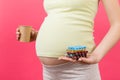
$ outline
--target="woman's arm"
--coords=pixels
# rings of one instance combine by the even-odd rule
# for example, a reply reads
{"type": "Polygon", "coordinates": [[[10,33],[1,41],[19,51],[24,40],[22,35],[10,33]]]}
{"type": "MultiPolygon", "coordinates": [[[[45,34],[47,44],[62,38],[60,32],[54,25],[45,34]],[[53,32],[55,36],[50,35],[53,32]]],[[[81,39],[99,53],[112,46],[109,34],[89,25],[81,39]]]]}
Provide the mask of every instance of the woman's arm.
{"type": "Polygon", "coordinates": [[[96,48],[91,55],[91,56],[85,59],[86,58],[82,58],[79,60],[87,63],[96,63],[100,61],[107,53],[120,39],[120,8],[118,0],[102,0],[104,6],[106,10],[110,23],[111,26],[109,30],[98,46],[96,48]],[[94,57],[95,59],[95,60],[93,59],[94,57]]]}
{"type": "MultiPolygon", "coordinates": [[[[120,8],[118,0],[102,0],[104,6],[106,10],[110,23],[111,26],[109,30],[105,36],[96,48],[92,53],[91,55],[86,58],[82,57],[78,59],[80,60],[77,61],[81,62],[93,64],[94,63],[98,63],[107,53],[120,39],[120,8]]],[[[59,59],[66,60],[74,62],[76,62],[76,61],[69,58],[64,57],[60,57],[59,59]]]]}

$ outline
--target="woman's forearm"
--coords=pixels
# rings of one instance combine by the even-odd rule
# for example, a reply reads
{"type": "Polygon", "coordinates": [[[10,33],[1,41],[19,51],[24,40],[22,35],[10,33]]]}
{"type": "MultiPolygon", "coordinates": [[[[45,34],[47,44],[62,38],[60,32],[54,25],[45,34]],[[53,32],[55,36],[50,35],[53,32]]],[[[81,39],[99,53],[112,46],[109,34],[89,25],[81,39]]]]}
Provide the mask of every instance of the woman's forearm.
{"type": "Polygon", "coordinates": [[[114,25],[113,27],[112,25],[108,32],[105,36],[100,43],[93,52],[93,54],[95,54],[99,55],[99,59],[102,59],[107,52],[120,40],[120,25],[114,25]]]}

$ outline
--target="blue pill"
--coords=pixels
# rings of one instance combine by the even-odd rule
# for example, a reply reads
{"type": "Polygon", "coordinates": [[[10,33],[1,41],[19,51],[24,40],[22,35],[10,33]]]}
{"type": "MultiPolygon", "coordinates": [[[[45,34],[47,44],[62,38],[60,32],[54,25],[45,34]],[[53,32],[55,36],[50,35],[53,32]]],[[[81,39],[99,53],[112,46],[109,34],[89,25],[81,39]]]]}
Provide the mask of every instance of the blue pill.
{"type": "Polygon", "coordinates": [[[83,49],[86,49],[86,46],[83,46],[83,49]]]}

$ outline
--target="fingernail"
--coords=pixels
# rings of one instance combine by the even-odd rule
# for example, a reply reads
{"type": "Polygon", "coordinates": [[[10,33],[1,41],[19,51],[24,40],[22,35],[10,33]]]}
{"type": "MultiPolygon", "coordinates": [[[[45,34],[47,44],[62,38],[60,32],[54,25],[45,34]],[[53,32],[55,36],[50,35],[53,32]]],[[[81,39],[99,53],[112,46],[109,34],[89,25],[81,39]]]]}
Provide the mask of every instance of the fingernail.
{"type": "Polygon", "coordinates": [[[58,60],[61,60],[61,58],[58,58],[58,60]]]}
{"type": "Polygon", "coordinates": [[[81,61],[82,59],[80,57],[78,61],[81,61]]]}

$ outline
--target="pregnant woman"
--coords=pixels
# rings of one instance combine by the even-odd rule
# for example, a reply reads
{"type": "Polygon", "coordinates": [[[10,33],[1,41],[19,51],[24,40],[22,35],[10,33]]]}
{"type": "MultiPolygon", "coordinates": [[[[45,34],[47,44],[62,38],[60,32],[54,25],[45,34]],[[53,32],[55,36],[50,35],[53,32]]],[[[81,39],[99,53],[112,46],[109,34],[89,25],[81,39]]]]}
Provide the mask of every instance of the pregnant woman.
{"type": "MultiPolygon", "coordinates": [[[[73,1],[67,0],[53,0],[47,1],[49,0],[44,0],[44,7],[47,14],[41,27],[39,31],[37,31],[33,29],[31,33],[31,41],[37,40],[36,41],[36,49],[37,55],[41,62],[42,62],[43,70],[43,79],[46,80],[101,80],[100,74],[99,71],[98,64],[108,51],[119,41],[120,37],[120,9],[119,5],[118,0],[101,0],[106,10],[110,23],[111,26],[109,30],[98,46],[95,45],[93,33],[94,25],[94,18],[96,14],[98,7],[99,0],[71,0],[73,1]],[[86,46],[86,50],[87,50],[89,55],[86,57],[81,57],[77,60],[70,58],[65,56],[66,50],[69,46],[75,46],[82,45],[86,46]]],[[[21,34],[18,27],[17,32],[17,38],[19,41],[21,34]]]]}

